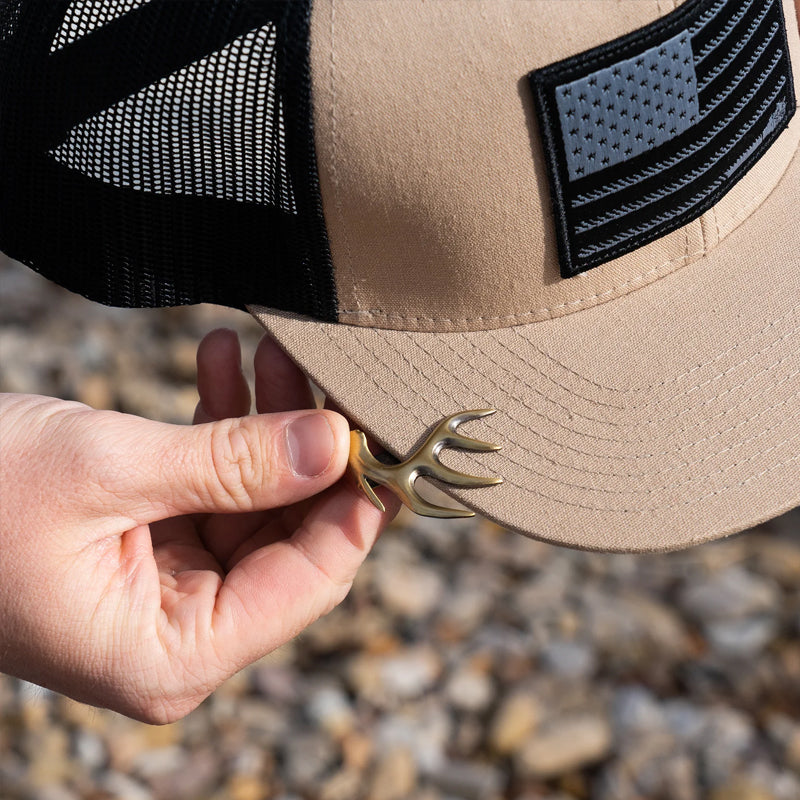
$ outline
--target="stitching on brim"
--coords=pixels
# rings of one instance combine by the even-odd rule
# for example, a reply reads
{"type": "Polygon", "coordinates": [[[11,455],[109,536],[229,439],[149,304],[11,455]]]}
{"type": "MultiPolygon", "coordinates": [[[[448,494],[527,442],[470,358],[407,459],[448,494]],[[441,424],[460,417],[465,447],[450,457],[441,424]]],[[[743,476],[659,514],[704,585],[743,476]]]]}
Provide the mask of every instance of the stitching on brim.
{"type": "MultiPolygon", "coordinates": [[[[800,459],[800,454],[786,461],[778,462],[759,473],[740,482],[722,487],[697,498],[680,503],[649,507],[644,509],[617,509],[585,505],[571,502],[561,497],[556,498],[532,488],[513,481],[506,477],[505,482],[526,493],[536,495],[563,505],[578,507],[588,510],[615,513],[631,513],[638,514],[684,507],[701,501],[729,490],[746,484],[777,468],[784,466],[800,459]]],[[[409,407],[399,401],[394,395],[390,395],[350,354],[342,348],[327,328],[322,328],[331,342],[355,367],[361,370],[380,393],[400,405],[422,426],[422,421],[409,407]]],[[[693,482],[705,478],[728,471],[800,437],[798,433],[763,451],[755,454],[750,458],[704,476],[694,476],[693,482]]],[[[402,383],[404,387],[418,396],[412,387],[386,363],[382,362],[387,369],[402,383]]],[[[573,485],[544,474],[541,476],[561,485],[573,485]]],[[[708,456],[706,460],[728,451],[730,447],[708,456]]],[[[368,348],[366,344],[358,340],[359,344],[374,356],[376,354],[368,348]]],[[[534,453],[540,457],[553,463],[557,463],[540,453],[534,453]]],[[[721,434],[715,434],[701,441],[710,441],[721,434]]],[[[659,487],[648,492],[653,493],[668,487],[659,487]]],[[[497,427],[487,423],[491,429],[497,431],[497,427]]],[[[592,455],[579,450],[576,451],[583,455],[592,455]]],[[[528,473],[539,474],[528,468],[527,468],[528,473]]],[[[421,371],[417,369],[420,375],[424,375],[421,371]]],[[[561,443],[560,447],[568,447],[561,443]]],[[[568,465],[560,465],[574,469],[568,465]]],[[[434,408],[429,403],[428,408],[434,408]]],[[[509,463],[516,463],[508,459],[509,463]]],[[[518,466],[525,467],[517,462],[518,466]]],[[[536,451],[524,451],[532,453],[536,451]]],[[[790,401],[791,397],[784,402],[790,401]]]]}
{"type": "MultiPolygon", "coordinates": [[[[684,444],[677,448],[653,453],[630,456],[612,456],[593,453],[569,446],[551,439],[536,431],[536,435],[556,445],[583,455],[601,459],[623,461],[639,460],[676,454],[689,448],[726,434],[785,404],[788,400],[766,408],[736,424],[707,437],[684,444]]],[[[652,437],[635,440],[604,438],[572,429],[540,412],[515,396],[518,405],[547,420],[563,430],[581,437],[617,444],[644,444],[655,441],[652,437]]],[[[446,395],[451,391],[450,387],[445,387],[432,376],[425,373],[417,364],[406,357],[399,351],[395,352],[419,375],[423,382],[434,386],[446,395]]],[[[468,386],[461,378],[443,364],[432,353],[417,345],[435,362],[462,386],[468,386]]],[[[742,388],[752,380],[762,376],[775,367],[774,363],[735,387],[731,387],[730,392],[742,388]]],[[[410,391],[415,391],[385,360],[379,358],[380,362],[410,391]]],[[[686,433],[711,421],[714,417],[706,419],[701,423],[682,428],[674,433],[672,437],[686,433]]],[[[506,408],[504,415],[525,430],[530,428],[506,408]]],[[[800,374],[800,371],[796,371],[778,383],[768,387],[771,390],[800,374]]],[[[730,391],[727,390],[707,401],[709,404],[730,391]]],[[[506,394],[498,383],[489,379],[495,388],[506,394]]],[[[741,406],[741,403],[730,407],[721,416],[741,406]]],[[[793,356],[788,356],[775,363],[783,363],[793,356]]],[[[368,352],[372,352],[365,343],[359,342],[368,352]]],[[[748,400],[758,395],[748,395],[748,400]]],[[[474,368],[468,366],[473,373],[474,368]]]]}

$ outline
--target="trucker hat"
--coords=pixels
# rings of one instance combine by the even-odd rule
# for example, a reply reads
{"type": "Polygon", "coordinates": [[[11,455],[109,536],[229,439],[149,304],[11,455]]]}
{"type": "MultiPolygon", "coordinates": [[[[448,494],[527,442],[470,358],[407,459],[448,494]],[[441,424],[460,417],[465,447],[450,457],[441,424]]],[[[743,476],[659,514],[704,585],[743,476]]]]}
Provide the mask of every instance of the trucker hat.
{"type": "Polygon", "coordinates": [[[110,305],[157,306],[212,302],[248,309],[313,380],[366,432],[402,462],[411,459],[434,430],[439,438],[427,450],[442,463],[440,487],[467,506],[510,529],[563,545],[597,550],[650,551],[680,548],[745,529],[800,505],[800,127],[796,91],[800,78],[800,39],[793,0],[87,0],[5,0],[0,5],[0,249],[68,288],[110,305]],[[501,478],[503,482],[478,487],[449,485],[455,473],[501,478]]]}

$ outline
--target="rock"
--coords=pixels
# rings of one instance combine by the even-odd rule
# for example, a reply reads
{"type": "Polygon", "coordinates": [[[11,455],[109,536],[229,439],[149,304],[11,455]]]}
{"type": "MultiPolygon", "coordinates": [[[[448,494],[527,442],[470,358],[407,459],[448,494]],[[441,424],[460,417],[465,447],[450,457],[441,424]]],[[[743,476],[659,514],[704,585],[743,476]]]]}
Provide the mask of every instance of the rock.
{"type": "Polygon", "coordinates": [[[390,707],[396,705],[398,701],[413,699],[423,694],[434,685],[442,670],[441,658],[433,648],[425,645],[419,645],[404,649],[395,654],[384,656],[368,654],[360,654],[350,663],[349,676],[355,690],[363,697],[378,707],[390,707]]]}
{"type": "Polygon", "coordinates": [[[490,800],[501,797],[506,781],[505,775],[498,767],[474,761],[448,761],[437,768],[429,777],[432,783],[448,797],[457,797],[461,800],[490,800]]]}
{"type": "Polygon", "coordinates": [[[314,691],[306,704],[306,711],[309,718],[335,739],[339,739],[352,730],[355,718],[351,703],[342,689],[336,686],[326,686],[314,691]]]}
{"type": "Polygon", "coordinates": [[[435,570],[418,563],[392,563],[383,559],[378,565],[374,573],[375,588],[382,603],[389,612],[408,619],[421,619],[431,614],[441,601],[444,593],[444,583],[439,573],[435,570]]]}
{"type": "Polygon", "coordinates": [[[398,746],[388,749],[379,759],[372,778],[367,796],[369,800],[402,800],[415,788],[417,780],[417,769],[412,755],[407,748],[398,746]]]}
{"type": "Polygon", "coordinates": [[[658,754],[645,760],[629,759],[627,752],[622,760],[615,760],[602,770],[593,784],[592,800],[643,800],[643,798],[656,798],[666,800],[700,800],[701,796],[698,786],[694,757],[684,753],[678,753],[670,755],[658,754]]]}
{"type": "Polygon", "coordinates": [[[71,774],[72,770],[69,757],[69,737],[64,729],[56,726],[50,726],[28,736],[27,748],[30,754],[29,759],[28,776],[31,786],[38,788],[61,783],[71,774]]]}
{"type": "Polygon", "coordinates": [[[718,787],[711,792],[709,796],[709,800],[776,800],[775,796],[765,788],[744,778],[733,778],[721,786],[718,787]]]}
{"type": "Polygon", "coordinates": [[[492,750],[502,756],[508,755],[516,751],[529,736],[542,718],[543,713],[541,704],[537,696],[530,692],[522,691],[516,691],[504,699],[496,713],[491,724],[488,743],[492,750]]]}
{"type": "Polygon", "coordinates": [[[683,699],[665,701],[663,708],[663,712],[666,724],[681,744],[688,749],[696,749],[703,743],[706,729],[709,723],[706,711],[683,699]]]}
{"type": "Polygon", "coordinates": [[[258,692],[274,703],[283,704],[292,704],[298,701],[301,695],[302,688],[297,670],[289,665],[281,664],[274,664],[265,659],[255,665],[250,671],[253,685],[258,692]]]}
{"type": "Polygon", "coordinates": [[[778,604],[779,593],[774,583],[751,572],[738,565],[734,565],[702,582],[693,582],[687,585],[681,593],[679,599],[681,607],[690,615],[705,624],[718,621],[741,619],[766,612],[773,612],[778,604]]]}
{"type": "Polygon", "coordinates": [[[711,644],[715,651],[722,657],[749,659],[756,657],[775,637],[778,632],[778,624],[775,618],[763,615],[739,620],[725,620],[709,623],[706,628],[706,633],[711,644]]]}
{"type": "Polygon", "coordinates": [[[670,665],[684,658],[689,652],[689,640],[685,625],[673,610],[641,593],[619,589],[613,592],[600,591],[594,587],[587,587],[581,594],[586,626],[598,655],[612,669],[624,671],[632,667],[644,669],[650,674],[669,670],[670,665]]]}
{"type": "Polygon", "coordinates": [[[611,714],[615,732],[619,738],[632,738],[637,739],[653,732],[663,730],[666,724],[665,716],[654,695],[646,688],[639,686],[621,688],[616,692],[612,703],[611,714]]]}
{"type": "Polygon", "coordinates": [[[462,581],[457,583],[454,589],[448,593],[446,602],[442,603],[437,616],[437,633],[439,637],[448,640],[460,640],[472,634],[483,622],[492,607],[493,599],[482,587],[478,586],[467,585],[462,581]]]}
{"type": "Polygon", "coordinates": [[[450,676],[445,686],[445,696],[456,709],[469,712],[479,712],[485,710],[492,702],[494,698],[494,688],[491,676],[484,670],[478,669],[468,664],[459,668],[450,676]]]}
{"type": "Polygon", "coordinates": [[[307,732],[291,736],[284,744],[283,753],[285,766],[284,771],[285,780],[291,790],[300,792],[317,787],[323,775],[332,766],[336,759],[336,753],[330,740],[320,734],[307,732]]]}
{"type": "Polygon", "coordinates": [[[95,409],[108,409],[113,410],[115,406],[115,395],[111,381],[106,375],[95,373],[87,376],[78,384],[75,394],[75,399],[95,409]]]}
{"type": "Polygon", "coordinates": [[[526,583],[512,596],[511,600],[519,614],[527,618],[541,614],[543,610],[559,607],[563,607],[568,593],[575,584],[572,564],[565,559],[556,559],[548,568],[526,583]]]}
{"type": "Polygon", "coordinates": [[[132,778],[118,772],[113,771],[104,774],[100,782],[100,787],[113,798],[121,800],[153,800],[154,794],[146,787],[132,778]]]}
{"type": "Polygon", "coordinates": [[[704,780],[711,786],[721,784],[729,778],[746,758],[756,738],[756,734],[752,721],[742,712],[726,708],[716,708],[709,710],[701,744],[702,752],[701,762],[704,780]]]}
{"type": "Polygon", "coordinates": [[[432,702],[427,702],[416,706],[407,706],[403,712],[385,715],[378,724],[375,737],[377,752],[382,753],[399,746],[408,749],[420,771],[426,773],[434,771],[446,760],[445,755],[446,750],[453,738],[453,722],[451,714],[439,704],[432,702]]]}
{"type": "MultiPolygon", "coordinates": [[[[772,578],[791,589],[800,581],[800,544],[795,537],[786,539],[763,535],[757,537],[753,543],[754,561],[759,573],[772,578]]],[[[800,522],[797,529],[800,530],[800,522]]]]}
{"type": "Polygon", "coordinates": [[[322,786],[319,795],[319,800],[352,800],[360,795],[363,781],[360,773],[351,769],[342,769],[326,780],[322,786]]]}
{"type": "Polygon", "coordinates": [[[255,776],[243,775],[234,775],[229,778],[225,787],[226,795],[231,800],[263,800],[270,796],[269,787],[264,782],[255,776]]]}
{"type": "Polygon", "coordinates": [[[356,730],[354,730],[345,735],[341,742],[342,755],[344,764],[346,768],[359,773],[365,771],[371,760],[373,755],[375,746],[372,738],[356,730]]]}
{"type": "Polygon", "coordinates": [[[596,667],[596,660],[594,651],[588,642],[580,641],[556,640],[544,645],[540,655],[544,668],[565,679],[580,679],[589,677],[594,671],[596,667]]]}
{"type": "Polygon", "coordinates": [[[49,785],[36,791],[35,800],[80,800],[79,795],[74,791],[63,785],[49,785]]]}
{"type": "Polygon", "coordinates": [[[800,775],[800,724],[784,715],[775,715],[770,718],[767,725],[767,730],[772,740],[782,754],[780,761],[800,775]]]}
{"type": "Polygon", "coordinates": [[[259,742],[276,744],[284,740],[289,730],[289,722],[285,713],[271,704],[262,700],[248,697],[247,702],[238,702],[233,699],[232,710],[239,725],[251,736],[258,737],[259,742]]]}
{"type": "Polygon", "coordinates": [[[606,718],[589,714],[558,718],[544,725],[527,740],[517,755],[516,764],[523,775],[540,778],[553,778],[600,761],[610,754],[612,746],[612,732],[606,718]]]}
{"type": "Polygon", "coordinates": [[[155,797],[173,800],[196,800],[196,798],[211,796],[213,788],[217,786],[221,775],[229,771],[223,767],[223,762],[217,750],[207,745],[187,751],[178,759],[181,767],[147,776],[147,783],[155,797]]]}
{"type": "Polygon", "coordinates": [[[147,780],[184,768],[187,755],[186,749],[176,745],[145,751],[138,754],[133,763],[135,773],[147,780]]]}
{"type": "Polygon", "coordinates": [[[92,771],[99,769],[107,762],[108,755],[105,744],[98,734],[90,730],[84,730],[80,729],[76,731],[73,743],[74,752],[77,759],[87,770],[92,771]]]}

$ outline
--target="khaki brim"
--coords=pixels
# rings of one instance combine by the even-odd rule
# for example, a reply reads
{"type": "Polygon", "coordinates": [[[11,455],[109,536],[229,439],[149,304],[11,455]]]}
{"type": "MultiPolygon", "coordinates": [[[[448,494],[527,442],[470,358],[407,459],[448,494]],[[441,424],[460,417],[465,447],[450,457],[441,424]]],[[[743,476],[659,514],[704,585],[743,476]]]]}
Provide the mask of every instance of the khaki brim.
{"type": "Polygon", "coordinates": [[[501,452],[481,454],[447,450],[441,461],[465,473],[503,476],[502,486],[446,491],[469,507],[504,526],[542,540],[583,549],[635,552],[674,550],[742,531],[800,505],[800,152],[796,154],[778,186],[757,211],[707,256],[622,298],[557,319],[502,330],[446,334],[410,333],[319,323],[253,306],[252,313],[317,384],[369,434],[400,458],[406,458],[442,418],[462,410],[496,408],[497,415],[463,425],[465,434],[502,445],[501,452]]]}

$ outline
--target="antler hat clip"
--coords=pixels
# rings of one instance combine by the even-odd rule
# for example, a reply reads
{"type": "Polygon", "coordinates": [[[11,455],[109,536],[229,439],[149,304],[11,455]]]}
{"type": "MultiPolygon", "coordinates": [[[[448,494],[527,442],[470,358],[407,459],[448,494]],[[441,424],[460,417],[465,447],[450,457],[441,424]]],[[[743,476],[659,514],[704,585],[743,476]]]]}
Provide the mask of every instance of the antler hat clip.
{"type": "Polygon", "coordinates": [[[474,516],[474,512],[464,509],[450,508],[433,504],[423,499],[416,490],[414,484],[419,476],[428,476],[457,487],[475,487],[502,484],[502,477],[481,477],[463,474],[444,465],[439,460],[439,453],[445,447],[455,447],[478,452],[490,452],[500,450],[500,446],[461,435],[455,430],[461,423],[495,414],[495,410],[485,409],[462,412],[448,417],[438,424],[418,450],[408,460],[392,465],[381,464],[369,451],[365,434],[359,430],[351,431],[349,466],[359,485],[375,506],[384,512],[385,508],[373,489],[369,481],[385,486],[395,493],[406,505],[418,514],[439,518],[468,517],[474,516]]]}

